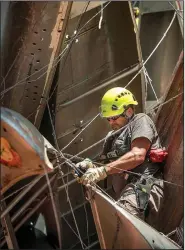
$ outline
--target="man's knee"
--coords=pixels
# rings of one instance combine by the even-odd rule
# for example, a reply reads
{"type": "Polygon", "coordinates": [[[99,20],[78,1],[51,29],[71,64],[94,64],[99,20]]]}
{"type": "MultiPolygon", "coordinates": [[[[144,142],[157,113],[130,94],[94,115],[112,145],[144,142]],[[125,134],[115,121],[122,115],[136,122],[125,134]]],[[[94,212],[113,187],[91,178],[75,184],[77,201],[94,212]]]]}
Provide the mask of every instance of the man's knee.
{"type": "Polygon", "coordinates": [[[121,194],[120,198],[118,200],[118,205],[119,205],[132,214],[138,217],[143,220],[144,220],[144,212],[139,209],[138,207],[136,195],[135,191],[134,186],[133,184],[128,184],[124,189],[121,194]]]}
{"type": "Polygon", "coordinates": [[[126,201],[123,201],[119,199],[118,201],[118,205],[119,205],[127,211],[131,213],[132,215],[136,216],[141,219],[143,220],[145,219],[144,212],[140,211],[140,209],[132,204],[126,201]]]}
{"type": "Polygon", "coordinates": [[[152,186],[150,194],[149,199],[150,200],[146,201],[148,205],[145,210],[141,209],[139,206],[138,201],[136,195],[135,187],[132,183],[127,185],[122,192],[120,197],[118,200],[118,204],[125,209],[134,215],[145,221],[149,224],[154,226],[155,227],[157,226],[159,219],[159,211],[161,207],[163,201],[164,195],[163,189],[164,185],[162,180],[158,181],[152,186]]]}

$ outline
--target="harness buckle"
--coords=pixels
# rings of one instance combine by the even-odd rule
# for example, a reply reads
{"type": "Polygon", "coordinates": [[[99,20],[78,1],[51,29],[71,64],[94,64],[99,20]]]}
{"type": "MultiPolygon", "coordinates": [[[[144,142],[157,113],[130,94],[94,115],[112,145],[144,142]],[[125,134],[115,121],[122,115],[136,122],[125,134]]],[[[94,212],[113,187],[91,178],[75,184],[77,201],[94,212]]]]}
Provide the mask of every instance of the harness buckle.
{"type": "Polygon", "coordinates": [[[118,157],[117,151],[115,150],[107,153],[107,158],[111,158],[118,157]]]}

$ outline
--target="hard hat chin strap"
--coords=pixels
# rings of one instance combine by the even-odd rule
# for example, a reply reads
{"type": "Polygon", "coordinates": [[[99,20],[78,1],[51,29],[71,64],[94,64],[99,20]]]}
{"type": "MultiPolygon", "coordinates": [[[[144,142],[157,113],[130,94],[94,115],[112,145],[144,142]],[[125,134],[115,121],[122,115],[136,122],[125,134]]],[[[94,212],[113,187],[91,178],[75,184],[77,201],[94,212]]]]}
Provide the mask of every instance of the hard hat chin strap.
{"type": "Polygon", "coordinates": [[[133,114],[130,116],[129,116],[125,113],[123,113],[123,117],[125,117],[128,121],[129,122],[132,118],[134,114],[133,114]]]}
{"type": "Polygon", "coordinates": [[[128,115],[126,114],[127,110],[131,107],[129,107],[123,112],[122,116],[126,118],[128,121],[128,122],[133,118],[134,114],[134,113],[130,115],[128,115]]]}

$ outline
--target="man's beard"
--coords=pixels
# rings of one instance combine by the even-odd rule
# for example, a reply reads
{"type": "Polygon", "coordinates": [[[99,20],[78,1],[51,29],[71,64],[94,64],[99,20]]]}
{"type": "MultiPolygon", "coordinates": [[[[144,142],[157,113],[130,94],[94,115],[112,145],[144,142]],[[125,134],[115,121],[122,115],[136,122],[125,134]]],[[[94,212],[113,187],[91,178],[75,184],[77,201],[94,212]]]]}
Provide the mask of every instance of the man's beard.
{"type": "Polygon", "coordinates": [[[111,127],[113,130],[117,130],[121,128],[116,124],[112,124],[111,127]]]}

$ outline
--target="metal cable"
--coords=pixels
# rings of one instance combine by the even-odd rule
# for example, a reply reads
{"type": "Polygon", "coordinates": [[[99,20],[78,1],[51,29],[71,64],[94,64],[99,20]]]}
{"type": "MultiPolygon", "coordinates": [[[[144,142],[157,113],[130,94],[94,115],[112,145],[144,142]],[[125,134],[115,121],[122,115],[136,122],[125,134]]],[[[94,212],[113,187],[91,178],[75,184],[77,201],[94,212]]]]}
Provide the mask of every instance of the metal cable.
{"type": "MultiPolygon", "coordinates": [[[[56,65],[62,58],[64,56],[64,52],[68,49],[70,44],[77,38],[81,30],[92,20],[102,11],[100,10],[80,28],[76,35],[71,39],[65,48],[54,60],[54,61],[58,59],[59,57],[59,61],[57,61],[53,67],[52,65],[52,68],[56,66],[56,65]]],[[[24,84],[26,83],[21,83],[21,82],[26,80],[32,76],[36,74],[39,74],[37,73],[50,65],[48,64],[46,65],[36,72],[35,72],[29,76],[12,86],[4,91],[1,92],[1,96],[2,95],[6,93],[15,87],[16,87],[20,85],[24,84]]],[[[109,1],[108,4],[107,4],[102,8],[105,9],[110,3],[109,1]]],[[[45,73],[41,75],[38,79],[40,79],[43,75],[47,73],[47,72],[48,71],[44,72],[45,73]]],[[[31,80],[34,81],[36,80],[31,80]]]]}
{"type": "Polygon", "coordinates": [[[144,67],[143,70],[145,77],[145,78],[147,82],[147,85],[149,83],[153,92],[156,99],[157,103],[159,103],[159,101],[156,93],[153,85],[152,82],[151,78],[150,78],[146,69],[146,67],[144,67]]]}
{"type": "Polygon", "coordinates": [[[125,87],[126,88],[130,85],[135,78],[141,73],[144,68],[145,65],[149,60],[155,52],[160,45],[162,41],[163,41],[171,27],[174,21],[176,16],[176,12],[175,12],[171,21],[169,25],[164,33],[162,37],[157,44],[150,54],[144,62],[142,67],[136,74],[128,83],[125,87]]]}
{"type": "MultiPolygon", "coordinates": [[[[151,55],[147,58],[147,60],[145,61],[145,64],[149,59],[151,57],[151,55]]],[[[182,93],[178,94],[176,97],[171,98],[171,100],[182,94],[182,93]]],[[[170,100],[167,101],[168,101],[162,104],[163,105],[169,102],[170,100]]],[[[153,52],[155,51],[156,47],[153,52]]],[[[168,32],[166,31],[166,33],[168,32]]],[[[142,69],[140,70],[141,71],[142,69]]],[[[138,73],[139,74],[140,72],[138,73]]],[[[131,81],[132,81],[133,79],[131,81]]],[[[172,19],[173,20],[173,19],[172,19]]],[[[171,24],[172,24],[172,23],[171,24]]],[[[159,45],[159,44],[158,45],[159,45]]],[[[135,76],[136,77],[136,76],[135,76]]],[[[134,78],[135,79],[135,78],[134,78]]],[[[130,82],[131,83],[131,82],[130,82]]],[[[160,105],[161,106],[161,105],[160,105]]],[[[159,108],[159,107],[158,107],[159,108]]],[[[170,184],[171,184],[171,183],[170,184]]]]}
{"type": "Polygon", "coordinates": [[[48,186],[51,199],[53,210],[56,223],[57,231],[58,235],[59,247],[62,248],[62,244],[60,232],[61,232],[60,227],[59,220],[58,222],[57,210],[56,205],[54,199],[54,197],[50,181],[46,168],[45,163],[44,166],[44,170],[48,186]]]}
{"type": "MultiPolygon", "coordinates": [[[[66,64],[65,63],[67,59],[67,57],[73,44],[74,40],[78,39],[77,38],[80,34],[81,30],[83,30],[83,28],[97,16],[101,11],[98,11],[95,15],[84,24],[78,31],[78,33],[77,31],[75,35],[71,40],[71,42],[67,45],[69,49],[68,52],[67,56],[66,56],[65,60],[64,64],[66,64]]],[[[57,83],[54,89],[49,98],[50,99],[54,93],[58,85],[58,83],[57,83]]],[[[110,2],[108,2],[108,4],[103,7],[103,9],[107,7],[108,6],[110,2]]],[[[63,70],[64,66],[63,64],[63,68],[62,68],[63,70]]],[[[85,10],[86,12],[87,7],[85,10]]],[[[88,7],[88,6],[89,5],[85,6],[88,7]]],[[[80,23],[79,26],[80,28],[80,23]]]]}
{"type": "Polygon", "coordinates": [[[185,92],[182,92],[178,94],[171,98],[165,102],[161,103],[160,105],[155,108],[156,107],[152,108],[152,105],[150,106],[148,110],[149,112],[154,111],[160,107],[172,101],[184,93],[185,92]]]}
{"type": "Polygon", "coordinates": [[[17,193],[32,183],[27,183],[29,184],[24,185],[20,188],[16,190],[12,193],[8,195],[4,198],[0,200],[0,202],[2,202],[13,196],[13,195],[17,193]]]}
{"type": "MultiPolygon", "coordinates": [[[[79,237],[76,233],[72,227],[65,218],[64,216],[63,218],[64,220],[69,227],[76,236],[79,240],[79,237]]],[[[84,244],[86,243],[83,243],[83,246],[87,248],[88,247],[84,244]]]]}
{"type": "MultiPolygon", "coordinates": [[[[77,223],[74,213],[71,202],[69,196],[68,191],[68,187],[67,189],[66,184],[62,175],[61,174],[62,179],[66,194],[67,198],[69,202],[69,204],[71,211],[74,221],[77,231],[77,233],[78,233],[82,248],[84,248],[83,245],[84,244],[81,237],[77,223]]],[[[62,157],[66,160],[66,159],[63,155],[61,151],[60,153],[59,147],[56,136],[54,125],[53,123],[51,114],[48,102],[47,100],[47,106],[49,114],[51,125],[52,127],[54,140],[58,151],[59,151],[59,153],[61,156],[62,157]]],[[[60,165],[59,168],[60,170],[60,165]]]]}
{"type": "Polygon", "coordinates": [[[65,146],[59,151],[63,152],[77,137],[87,128],[87,127],[91,125],[91,123],[100,115],[98,112],[98,114],[94,116],[91,120],[78,134],[65,146]]]}
{"type": "MultiPolygon", "coordinates": [[[[34,75],[38,74],[41,71],[45,68],[48,67],[49,64],[48,64],[44,66],[37,71],[28,76],[24,79],[20,80],[20,81],[15,83],[15,84],[4,91],[1,92],[1,95],[5,95],[4,94],[18,86],[26,84],[25,83],[24,81],[28,80],[28,79],[34,75]]],[[[65,55],[65,51],[69,48],[68,47],[67,45],[64,50],[60,53],[58,57],[57,57],[52,61],[58,60],[52,67],[53,69],[63,57],[65,55]],[[59,60],[58,59],[59,57],[59,60]]],[[[28,82],[27,85],[38,80],[39,79],[47,73],[47,69],[45,72],[40,75],[40,76],[35,79],[28,82]]]]}
{"type": "Polygon", "coordinates": [[[3,80],[0,85],[1,87],[2,83],[5,83],[5,81],[10,72],[14,65],[19,55],[21,50],[19,48],[19,50],[16,56],[8,70],[4,78],[2,75],[3,80]]]}
{"type": "MultiPolygon", "coordinates": [[[[87,151],[92,148],[96,146],[104,141],[106,137],[104,137],[104,138],[95,143],[83,150],[71,157],[65,161],[60,165],[60,167],[65,164],[68,162],[66,161],[71,161],[71,160],[87,151]]],[[[182,92],[177,95],[171,98],[165,102],[164,102],[157,107],[158,108],[168,103],[183,94],[183,92],[182,92]]],[[[112,133],[111,136],[115,135],[120,132],[123,128],[120,129],[112,133]]],[[[124,130],[127,126],[129,126],[132,121],[130,121],[130,123],[124,126],[124,130]]],[[[172,183],[169,184],[177,185],[178,184],[172,183]]],[[[142,119],[140,118],[142,117],[138,118],[138,119],[142,119]]],[[[169,183],[168,181],[167,183],[169,183]]]]}
{"type": "Polygon", "coordinates": [[[173,4],[169,1],[168,2],[172,7],[174,9],[178,16],[182,18],[182,20],[184,20],[183,16],[180,15],[178,11],[179,11],[181,10],[177,10],[173,4]]]}
{"type": "MultiPolygon", "coordinates": [[[[89,245],[90,245],[89,232],[89,223],[87,211],[86,207],[86,203],[83,204],[85,213],[86,224],[87,238],[87,243],[88,241],[87,245],[88,243],[87,250],[89,245]]],[[[83,188],[81,185],[82,194],[84,195],[83,188]]]]}
{"type": "Polygon", "coordinates": [[[76,87],[78,87],[82,84],[89,80],[93,77],[97,75],[96,74],[101,72],[105,69],[103,68],[110,66],[106,64],[108,64],[111,62],[107,62],[105,63],[98,68],[89,76],[83,80],[77,83],[69,85],[63,88],[62,89],[58,94],[59,95],[63,93],[65,93],[65,91],[68,91],[76,87]]]}
{"type": "MultiPolygon", "coordinates": [[[[133,81],[144,69],[145,65],[149,60],[158,48],[160,45],[162,41],[163,41],[171,27],[174,21],[176,16],[176,12],[175,12],[173,17],[169,25],[164,33],[162,37],[157,44],[148,57],[144,62],[142,65],[141,69],[136,73],[132,79],[128,82],[124,88],[127,88],[133,81]]],[[[59,105],[61,107],[65,107],[70,104],[71,104],[80,99],[83,97],[85,97],[93,93],[101,88],[103,86],[100,86],[98,87],[75,98],[67,103],[59,105]]],[[[104,85],[106,84],[107,86],[107,83],[104,83],[104,85]]]]}
{"type": "Polygon", "coordinates": [[[138,64],[137,63],[135,67],[133,67],[133,65],[124,69],[119,72],[118,72],[97,84],[97,86],[87,92],[86,92],[67,102],[62,104],[59,104],[59,107],[63,108],[74,103],[74,102],[78,101],[83,98],[88,96],[105,87],[106,87],[111,84],[117,81],[134,73],[140,68],[140,65],[138,64]],[[119,73],[122,72],[124,73],[119,73]]]}

